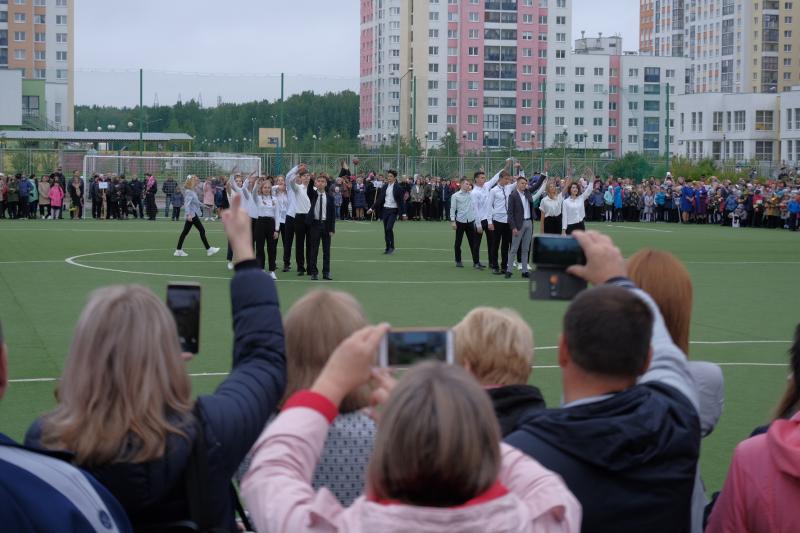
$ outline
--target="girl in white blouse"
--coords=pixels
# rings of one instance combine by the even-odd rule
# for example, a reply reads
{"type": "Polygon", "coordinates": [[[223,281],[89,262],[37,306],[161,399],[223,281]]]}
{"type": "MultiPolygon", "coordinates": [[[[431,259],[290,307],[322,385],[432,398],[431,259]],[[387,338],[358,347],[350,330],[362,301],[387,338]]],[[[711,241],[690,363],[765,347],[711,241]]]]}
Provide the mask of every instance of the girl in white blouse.
{"type": "Polygon", "coordinates": [[[546,234],[557,234],[561,233],[562,215],[563,191],[559,189],[554,179],[550,179],[548,183],[537,191],[537,195],[542,195],[545,191],[548,195],[542,199],[539,206],[542,216],[542,232],[546,234]]]}
{"type": "Polygon", "coordinates": [[[585,218],[585,203],[593,189],[591,184],[587,183],[583,193],[580,192],[580,186],[578,182],[574,182],[569,185],[569,196],[563,200],[562,209],[562,235],[567,235],[576,230],[585,230],[584,220],[585,218]]]}

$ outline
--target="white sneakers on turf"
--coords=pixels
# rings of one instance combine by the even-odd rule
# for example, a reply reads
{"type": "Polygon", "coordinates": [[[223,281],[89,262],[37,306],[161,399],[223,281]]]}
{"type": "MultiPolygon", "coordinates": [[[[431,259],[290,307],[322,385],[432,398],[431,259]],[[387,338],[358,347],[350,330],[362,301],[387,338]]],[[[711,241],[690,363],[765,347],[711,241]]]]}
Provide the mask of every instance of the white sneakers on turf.
{"type": "Polygon", "coordinates": [[[187,257],[188,255],[186,252],[181,249],[179,249],[175,251],[173,255],[176,257],[187,257]]]}
{"type": "Polygon", "coordinates": [[[207,256],[211,256],[214,255],[220,251],[220,248],[216,247],[211,247],[207,249],[207,256]]]}
{"type": "Polygon", "coordinates": [[[274,271],[270,271],[269,274],[269,275],[273,280],[277,280],[278,279],[274,271]]]}
{"type": "Polygon", "coordinates": [[[227,269],[229,270],[233,270],[234,266],[234,265],[231,261],[227,262],[227,269]]]}

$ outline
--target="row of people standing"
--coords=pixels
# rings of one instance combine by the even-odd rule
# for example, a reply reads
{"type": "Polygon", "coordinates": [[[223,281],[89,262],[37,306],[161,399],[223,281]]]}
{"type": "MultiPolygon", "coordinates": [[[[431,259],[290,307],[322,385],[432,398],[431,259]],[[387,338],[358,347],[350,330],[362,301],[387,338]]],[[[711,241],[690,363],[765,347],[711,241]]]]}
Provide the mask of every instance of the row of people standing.
{"type": "Polygon", "coordinates": [[[0,219],[62,219],[64,206],[68,198],[70,202],[69,214],[71,218],[78,218],[82,215],[83,190],[83,183],[79,176],[75,175],[67,185],[62,173],[54,173],[37,178],[34,173],[27,177],[19,173],[7,177],[0,172],[0,219]]]}

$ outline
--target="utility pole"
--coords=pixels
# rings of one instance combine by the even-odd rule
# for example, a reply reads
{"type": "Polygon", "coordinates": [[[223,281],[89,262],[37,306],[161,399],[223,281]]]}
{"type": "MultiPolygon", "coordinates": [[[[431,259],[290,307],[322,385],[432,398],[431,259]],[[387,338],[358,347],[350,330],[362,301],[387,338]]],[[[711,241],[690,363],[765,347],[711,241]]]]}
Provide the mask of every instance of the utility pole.
{"type": "Polygon", "coordinates": [[[411,133],[410,139],[412,143],[412,176],[416,170],[416,97],[416,74],[412,78],[412,110],[411,133]]]}
{"type": "Polygon", "coordinates": [[[666,171],[670,171],[670,103],[670,84],[666,82],[666,115],[665,128],[666,132],[665,139],[665,149],[666,171]]]}
{"type": "Polygon", "coordinates": [[[284,73],[281,73],[281,83],[280,118],[280,128],[281,128],[277,150],[276,165],[277,166],[276,175],[281,174],[282,164],[282,156],[284,141],[284,73]]]}
{"type": "Polygon", "coordinates": [[[144,120],[143,97],[143,69],[140,68],[139,74],[140,88],[140,117],[139,140],[139,146],[140,156],[144,155],[143,154],[143,136],[144,120]]]}

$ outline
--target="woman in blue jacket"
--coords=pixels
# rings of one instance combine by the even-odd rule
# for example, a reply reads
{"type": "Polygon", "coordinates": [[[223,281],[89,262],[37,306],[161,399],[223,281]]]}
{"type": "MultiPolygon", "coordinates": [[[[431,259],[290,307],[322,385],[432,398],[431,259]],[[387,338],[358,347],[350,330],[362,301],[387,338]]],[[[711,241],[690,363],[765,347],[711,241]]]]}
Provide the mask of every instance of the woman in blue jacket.
{"type": "Polygon", "coordinates": [[[92,296],[78,321],[69,356],[58,389],[58,406],[30,427],[25,442],[30,446],[72,452],[76,464],[90,471],[122,504],[138,530],[191,520],[202,530],[218,529],[236,532],[234,516],[235,498],[230,479],[282,398],[286,381],[283,331],[275,284],[259,267],[253,254],[250,219],[240,208],[238,197],[232,209],[224,214],[225,228],[237,259],[231,290],[234,347],[231,372],[214,393],[192,400],[191,385],[182,356],[174,319],[162,301],[145,286],[114,286],[101,289],[92,296]],[[196,479],[205,479],[199,488],[196,479]],[[191,492],[198,487],[200,496],[191,492]]]}

